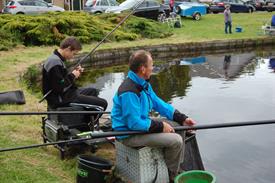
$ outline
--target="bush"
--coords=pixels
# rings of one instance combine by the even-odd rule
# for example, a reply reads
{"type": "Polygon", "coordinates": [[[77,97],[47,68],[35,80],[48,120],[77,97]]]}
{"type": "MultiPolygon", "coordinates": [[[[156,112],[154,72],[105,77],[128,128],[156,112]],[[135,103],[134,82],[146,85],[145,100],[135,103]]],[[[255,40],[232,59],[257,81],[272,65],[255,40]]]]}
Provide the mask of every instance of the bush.
{"type": "Polygon", "coordinates": [[[41,91],[41,82],[42,78],[41,71],[42,69],[40,65],[31,65],[24,74],[22,78],[25,83],[30,90],[36,93],[37,93],[41,91]]]}
{"type": "MultiPolygon", "coordinates": [[[[89,43],[93,41],[99,41],[117,25],[127,14],[112,14],[92,15],[82,12],[70,12],[54,13],[53,12],[46,14],[33,16],[23,15],[0,15],[0,34],[6,37],[0,39],[10,40],[2,43],[7,46],[1,46],[8,48],[17,43],[21,43],[25,45],[50,45],[59,44],[66,36],[74,36],[80,39],[81,43],[89,43]]],[[[165,26],[155,21],[131,16],[122,26],[112,33],[108,40],[109,41],[134,40],[142,38],[159,38],[170,36],[171,34],[170,30],[165,26]]]]}
{"type": "Polygon", "coordinates": [[[17,41],[13,40],[13,35],[4,31],[1,28],[0,30],[0,51],[7,50],[12,47],[15,46],[16,46],[16,42],[17,41]]]}

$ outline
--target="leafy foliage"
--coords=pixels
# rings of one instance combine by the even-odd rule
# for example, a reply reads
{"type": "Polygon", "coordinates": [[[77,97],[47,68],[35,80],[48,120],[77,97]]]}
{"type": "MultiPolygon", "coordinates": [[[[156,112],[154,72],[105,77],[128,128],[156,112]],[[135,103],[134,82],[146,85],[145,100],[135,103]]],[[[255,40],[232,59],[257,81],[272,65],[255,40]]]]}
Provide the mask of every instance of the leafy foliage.
{"type": "Polygon", "coordinates": [[[16,46],[18,42],[16,38],[17,36],[14,35],[8,31],[3,31],[5,30],[0,29],[0,51],[8,50],[10,48],[16,46]]]}
{"type": "MultiPolygon", "coordinates": [[[[34,16],[22,15],[0,15],[0,35],[5,35],[0,38],[1,39],[0,48],[4,49],[12,46],[17,42],[26,45],[50,45],[59,44],[66,36],[75,36],[83,43],[89,43],[93,41],[99,41],[117,25],[127,14],[120,14],[118,15],[114,14],[92,15],[82,12],[69,12],[55,13],[51,12],[46,14],[34,16]],[[5,39],[9,41],[1,41],[5,39]]],[[[170,30],[165,26],[155,21],[139,18],[133,16],[109,37],[108,41],[134,40],[144,38],[158,38],[166,37],[171,35],[170,30]]]]}
{"type": "Polygon", "coordinates": [[[41,82],[39,81],[43,80],[40,78],[42,77],[41,72],[42,68],[41,70],[40,65],[31,65],[27,70],[25,74],[24,74],[22,79],[30,90],[35,93],[40,92],[41,88],[41,82]]]}

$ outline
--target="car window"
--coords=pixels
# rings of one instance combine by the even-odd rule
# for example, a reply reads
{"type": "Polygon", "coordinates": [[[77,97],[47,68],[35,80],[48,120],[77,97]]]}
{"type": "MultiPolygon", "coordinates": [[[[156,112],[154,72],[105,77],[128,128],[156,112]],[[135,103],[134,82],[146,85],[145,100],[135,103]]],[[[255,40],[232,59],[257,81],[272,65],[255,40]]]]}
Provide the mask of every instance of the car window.
{"type": "Polygon", "coordinates": [[[23,6],[35,6],[34,2],[32,1],[19,1],[17,2],[23,6]]]}
{"type": "Polygon", "coordinates": [[[223,0],[214,0],[213,3],[226,2],[223,0]]]}
{"type": "Polygon", "coordinates": [[[43,2],[50,3],[54,4],[53,3],[53,0],[43,0],[43,2]]]}
{"type": "Polygon", "coordinates": [[[6,5],[11,6],[15,4],[15,2],[13,1],[10,2],[6,5]]]}
{"type": "Polygon", "coordinates": [[[144,8],[148,6],[148,2],[146,1],[144,1],[140,6],[139,4],[139,8],[144,8]]]}
{"type": "Polygon", "coordinates": [[[235,1],[235,3],[239,4],[243,4],[242,1],[236,0],[235,1]]]}
{"type": "Polygon", "coordinates": [[[96,6],[99,6],[101,2],[102,1],[98,0],[96,3],[96,6]]]}
{"type": "Polygon", "coordinates": [[[26,5],[26,2],[22,1],[18,1],[19,4],[22,5],[26,5]]]}
{"type": "Polygon", "coordinates": [[[101,0],[101,6],[108,6],[109,5],[107,0],[101,0]]]}
{"type": "Polygon", "coordinates": [[[132,8],[141,2],[141,0],[127,0],[125,1],[118,6],[123,7],[128,9],[132,8]]]}
{"type": "Polygon", "coordinates": [[[149,7],[154,6],[158,6],[158,3],[154,1],[148,1],[148,5],[149,7]]]}
{"type": "Polygon", "coordinates": [[[41,6],[46,7],[49,6],[45,3],[38,1],[34,1],[36,7],[37,6],[41,6]]]}
{"type": "Polygon", "coordinates": [[[113,6],[118,5],[118,3],[114,0],[109,0],[110,5],[113,6]]]}

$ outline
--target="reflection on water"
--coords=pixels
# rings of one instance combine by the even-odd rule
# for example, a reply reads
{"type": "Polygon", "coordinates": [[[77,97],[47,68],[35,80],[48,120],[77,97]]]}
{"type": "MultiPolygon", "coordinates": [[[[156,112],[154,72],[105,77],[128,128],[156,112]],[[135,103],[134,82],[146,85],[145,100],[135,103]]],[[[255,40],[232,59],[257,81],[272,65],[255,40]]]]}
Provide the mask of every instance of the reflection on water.
{"type": "MultiPolygon", "coordinates": [[[[151,84],[158,95],[166,101],[172,103],[175,107],[193,118],[200,124],[221,123],[263,120],[268,119],[275,119],[275,74],[272,67],[272,54],[275,59],[275,53],[266,55],[262,53],[250,52],[252,53],[229,53],[217,55],[204,55],[205,62],[198,63],[186,64],[182,61],[190,60],[190,58],[179,58],[169,62],[158,63],[155,67],[154,74],[151,79],[151,84]]],[[[202,156],[206,169],[213,172],[217,177],[217,182],[222,183],[237,183],[241,182],[250,183],[275,183],[275,125],[268,125],[266,126],[240,127],[232,128],[205,130],[197,131],[197,138],[202,156]]],[[[115,92],[124,78],[127,72],[125,68],[120,71],[104,73],[96,79],[96,84],[90,84],[95,85],[101,89],[100,96],[107,99],[109,102],[108,110],[112,109],[112,98],[115,92]]]]}

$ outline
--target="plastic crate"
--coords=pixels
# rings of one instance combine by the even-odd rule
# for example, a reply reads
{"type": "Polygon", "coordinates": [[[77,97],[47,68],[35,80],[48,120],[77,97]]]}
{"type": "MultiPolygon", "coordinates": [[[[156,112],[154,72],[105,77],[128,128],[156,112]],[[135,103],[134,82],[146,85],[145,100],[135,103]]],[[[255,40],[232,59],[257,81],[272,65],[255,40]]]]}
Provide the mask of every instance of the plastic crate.
{"type": "Polygon", "coordinates": [[[145,147],[138,149],[131,148],[122,144],[116,140],[115,144],[116,148],[116,168],[119,174],[126,179],[131,182],[136,183],[152,183],[156,177],[155,183],[168,183],[169,181],[168,170],[165,162],[163,156],[162,149],[155,148],[145,147]]]}

